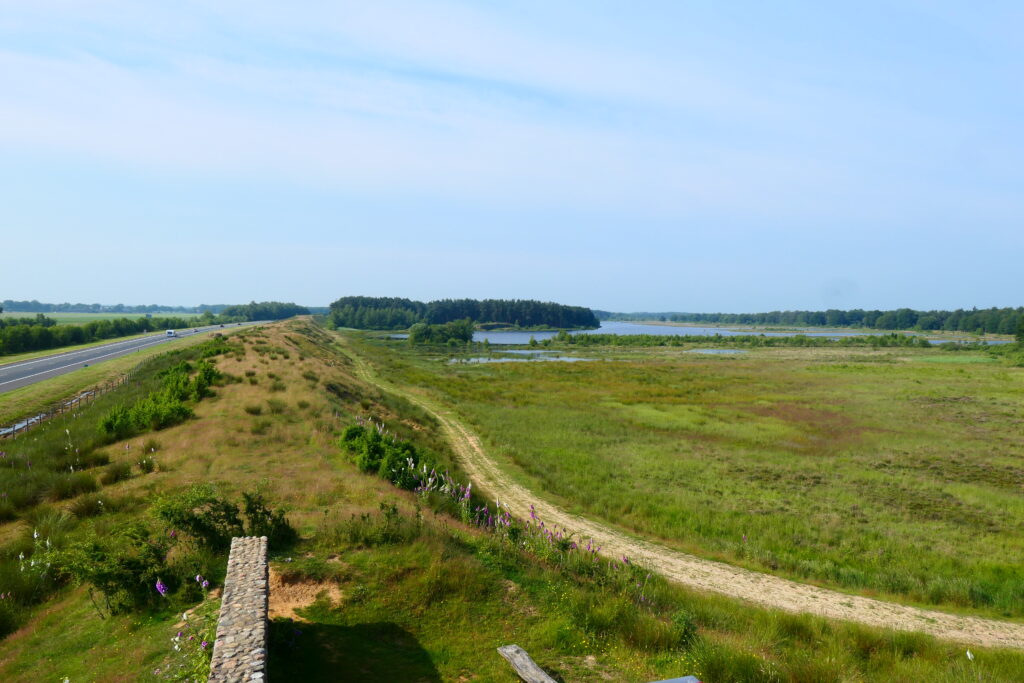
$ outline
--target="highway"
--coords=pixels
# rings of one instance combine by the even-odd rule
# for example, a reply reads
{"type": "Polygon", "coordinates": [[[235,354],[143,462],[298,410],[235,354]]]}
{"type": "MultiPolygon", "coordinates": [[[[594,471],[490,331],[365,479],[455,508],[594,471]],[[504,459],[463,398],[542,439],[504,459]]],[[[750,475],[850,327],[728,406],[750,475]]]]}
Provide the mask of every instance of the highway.
{"type": "MultiPolygon", "coordinates": [[[[221,324],[202,327],[176,330],[176,336],[168,336],[165,331],[130,340],[117,341],[81,350],[64,352],[8,364],[0,364],[0,394],[61,375],[114,358],[125,356],[155,345],[166,343],[175,339],[222,329],[221,324]]],[[[222,326],[225,331],[238,327],[238,322],[222,326]]],[[[241,323],[247,325],[259,324],[266,321],[241,323]]]]}

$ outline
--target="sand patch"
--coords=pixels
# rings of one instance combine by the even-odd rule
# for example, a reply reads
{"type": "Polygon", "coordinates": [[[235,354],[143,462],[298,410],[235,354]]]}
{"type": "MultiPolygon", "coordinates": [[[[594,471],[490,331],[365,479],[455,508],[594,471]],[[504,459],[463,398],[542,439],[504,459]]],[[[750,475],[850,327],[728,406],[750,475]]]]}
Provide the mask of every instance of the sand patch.
{"type": "Polygon", "coordinates": [[[311,605],[321,594],[326,592],[328,598],[335,603],[340,602],[343,596],[342,592],[336,583],[328,581],[318,581],[285,577],[274,568],[270,568],[269,618],[288,618],[299,621],[306,621],[295,610],[311,605]]]}

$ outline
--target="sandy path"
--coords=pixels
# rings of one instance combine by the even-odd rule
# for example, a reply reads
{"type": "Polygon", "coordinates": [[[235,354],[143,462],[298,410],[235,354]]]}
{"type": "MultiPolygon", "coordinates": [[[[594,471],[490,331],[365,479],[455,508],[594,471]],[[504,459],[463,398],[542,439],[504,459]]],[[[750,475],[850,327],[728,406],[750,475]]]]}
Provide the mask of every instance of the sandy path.
{"type": "Polygon", "coordinates": [[[477,437],[446,409],[419,395],[392,384],[379,377],[361,357],[353,356],[358,372],[363,379],[388,391],[403,396],[433,414],[440,422],[463,468],[475,485],[495,497],[517,517],[528,518],[531,504],[547,524],[565,527],[581,538],[592,538],[606,556],[618,558],[626,556],[649,567],[665,577],[686,586],[744,600],[764,606],[796,613],[808,613],[880,627],[923,632],[941,638],[981,646],[1024,649],[1024,625],[976,617],[961,616],[842,593],[704,559],[636,538],[598,522],[569,513],[539,497],[515,482],[488,457],[477,437]]]}

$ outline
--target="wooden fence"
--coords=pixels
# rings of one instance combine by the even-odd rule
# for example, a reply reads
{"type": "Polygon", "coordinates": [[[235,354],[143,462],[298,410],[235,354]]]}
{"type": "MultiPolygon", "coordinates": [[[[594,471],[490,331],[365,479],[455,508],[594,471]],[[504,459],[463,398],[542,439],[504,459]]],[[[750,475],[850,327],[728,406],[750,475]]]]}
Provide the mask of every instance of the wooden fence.
{"type": "Polygon", "coordinates": [[[13,438],[52,418],[73,412],[84,405],[132,380],[147,361],[143,361],[123,375],[80,392],[73,397],[60,400],[37,414],[21,418],[10,424],[0,427],[0,439],[13,438]]]}

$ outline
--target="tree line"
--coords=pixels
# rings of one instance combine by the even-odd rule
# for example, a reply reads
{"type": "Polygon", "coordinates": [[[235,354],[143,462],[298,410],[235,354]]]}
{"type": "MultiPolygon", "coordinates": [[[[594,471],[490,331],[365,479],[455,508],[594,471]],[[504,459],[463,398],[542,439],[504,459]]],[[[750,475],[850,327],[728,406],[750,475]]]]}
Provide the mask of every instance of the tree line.
{"type": "Polygon", "coordinates": [[[7,299],[0,304],[0,311],[42,313],[74,312],[79,313],[121,313],[144,314],[167,313],[203,313],[207,311],[217,314],[230,305],[227,304],[188,306],[174,306],[153,304],[147,305],[130,305],[118,304],[112,305],[77,303],[44,303],[37,300],[25,300],[19,301],[7,299]]]}
{"type": "Polygon", "coordinates": [[[259,320],[279,320],[288,318],[298,315],[310,315],[310,309],[293,303],[275,302],[251,302],[250,304],[227,306],[221,312],[221,317],[236,320],[252,321],[259,320]]]}
{"type": "Polygon", "coordinates": [[[216,316],[210,311],[205,311],[200,318],[162,317],[126,318],[90,321],[86,323],[58,325],[58,321],[38,312],[34,318],[20,318],[0,319],[0,356],[35,351],[54,349],[166,329],[178,329],[210,324],[262,320],[277,320],[310,313],[308,309],[293,303],[271,302],[253,302],[249,304],[225,307],[221,316],[216,316]]]}
{"type": "Polygon", "coordinates": [[[884,330],[910,330],[1005,334],[1014,335],[1024,326],[1024,307],[1012,308],[993,308],[984,309],[959,309],[951,311],[940,310],[920,311],[908,308],[883,311],[858,309],[848,310],[831,309],[823,311],[776,311],[760,313],[616,313],[605,311],[596,311],[601,320],[656,320],[676,322],[823,327],[854,327],[884,330]]]}
{"type": "Polygon", "coordinates": [[[27,322],[22,319],[0,320],[0,356],[5,355],[53,349],[165,329],[187,328],[193,326],[193,321],[174,317],[98,320],[78,325],[57,325],[55,320],[41,316],[27,322]]]}
{"type": "Polygon", "coordinates": [[[333,326],[360,329],[393,330],[410,328],[418,323],[441,325],[467,319],[479,323],[521,328],[589,329],[599,327],[599,320],[589,308],[533,300],[463,299],[445,299],[426,303],[403,298],[350,296],[341,298],[330,305],[329,321],[333,326]]]}

